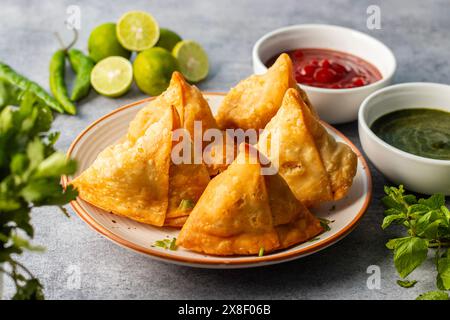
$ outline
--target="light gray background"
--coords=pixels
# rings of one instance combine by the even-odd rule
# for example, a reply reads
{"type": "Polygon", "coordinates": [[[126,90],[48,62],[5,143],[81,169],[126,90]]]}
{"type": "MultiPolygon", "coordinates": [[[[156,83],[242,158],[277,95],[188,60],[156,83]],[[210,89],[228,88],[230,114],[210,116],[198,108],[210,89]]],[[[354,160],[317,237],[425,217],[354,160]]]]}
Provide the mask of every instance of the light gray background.
{"type": "MultiPolygon", "coordinates": [[[[101,1],[0,0],[0,60],[48,88],[48,61],[58,46],[52,33],[59,30],[67,40],[71,34],[63,28],[67,5],[76,4],[81,8],[82,28],[77,47],[85,50],[90,30],[100,23],[117,20],[125,11],[136,9],[150,11],[162,26],[168,27],[180,33],[182,37],[194,39],[202,43],[210,57],[211,70],[208,79],[200,84],[201,90],[226,91],[239,80],[252,73],[251,50],[253,43],[266,32],[287,25],[307,23],[325,23],[342,25],[363,31],[381,40],[393,50],[399,63],[395,82],[426,81],[448,83],[450,72],[449,60],[450,1],[406,1],[296,1],[292,0],[274,1],[200,1],[163,0],[101,1]],[[366,10],[369,4],[377,4],[381,7],[382,29],[370,31],[366,26],[366,10]]],[[[421,281],[413,289],[403,289],[395,283],[398,277],[393,267],[392,258],[384,243],[396,234],[392,231],[384,232],[379,228],[384,213],[380,203],[383,185],[388,182],[372,167],[374,194],[371,206],[358,227],[346,238],[339,243],[321,252],[297,261],[262,268],[238,270],[210,270],[187,268],[154,261],[149,258],[119,247],[93,231],[73,213],[69,220],[55,208],[43,208],[32,213],[36,232],[35,243],[45,245],[48,250],[42,254],[25,254],[22,260],[43,282],[47,299],[203,299],[214,298],[247,299],[260,298],[277,299],[413,299],[421,292],[434,289],[434,270],[431,262],[410,277],[421,281]],[[366,270],[369,265],[378,265],[381,269],[381,290],[369,290],[366,285],[367,275],[366,270]],[[72,264],[81,270],[81,289],[70,289],[68,278],[72,264]]],[[[115,100],[105,98],[92,93],[82,104],[76,117],[58,116],[54,124],[55,129],[62,132],[58,147],[65,151],[80,131],[97,118],[120,106],[146,96],[134,89],[125,96],[115,100]]],[[[358,147],[357,123],[338,126],[358,147]]],[[[6,291],[10,294],[12,290],[11,284],[7,284],[6,291]]]]}

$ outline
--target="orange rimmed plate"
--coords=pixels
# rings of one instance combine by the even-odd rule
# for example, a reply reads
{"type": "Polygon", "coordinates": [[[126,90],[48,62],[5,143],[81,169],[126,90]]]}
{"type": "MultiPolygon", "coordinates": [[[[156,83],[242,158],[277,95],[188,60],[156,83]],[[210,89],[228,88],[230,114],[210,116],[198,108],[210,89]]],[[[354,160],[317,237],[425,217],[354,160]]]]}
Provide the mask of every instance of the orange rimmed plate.
{"type": "MultiPolygon", "coordinates": [[[[327,203],[312,211],[318,216],[333,221],[330,225],[331,229],[311,241],[296,246],[259,257],[255,256],[244,256],[222,257],[206,255],[193,252],[180,248],[174,251],[152,246],[154,242],[161,239],[177,237],[179,230],[170,228],[160,228],[144,224],[122,217],[111,214],[88,203],[79,198],[71,202],[71,206],[79,216],[92,228],[107,238],[120,245],[159,260],[195,267],[214,268],[240,268],[261,266],[293,260],[319,251],[337,242],[348,234],[355,228],[367,209],[372,196],[372,185],[370,172],[366,162],[361,153],[344,135],[329,125],[324,123],[329,133],[333,135],[337,140],[348,143],[358,156],[358,167],[354,182],[347,196],[339,201],[327,203]]],[[[78,172],[73,176],[76,176],[87,168],[104,148],[115,142],[126,133],[130,121],[134,118],[136,113],[152,98],[148,98],[119,108],[100,118],[85,129],[74,141],[68,151],[68,155],[78,161],[78,172]]],[[[214,113],[225,95],[221,93],[203,93],[214,113]]],[[[63,177],[64,186],[70,181],[71,177],[63,177]]]]}

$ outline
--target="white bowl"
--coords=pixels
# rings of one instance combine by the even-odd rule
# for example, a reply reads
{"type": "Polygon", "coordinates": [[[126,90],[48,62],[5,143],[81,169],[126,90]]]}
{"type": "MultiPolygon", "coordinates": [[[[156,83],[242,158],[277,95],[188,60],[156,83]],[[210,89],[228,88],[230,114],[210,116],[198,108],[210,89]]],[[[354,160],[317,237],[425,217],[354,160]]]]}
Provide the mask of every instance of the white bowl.
{"type": "Polygon", "coordinates": [[[396,68],[396,60],[391,50],[378,40],[361,32],[339,26],[313,24],[309,25],[296,25],[275,30],[265,35],[255,43],[252,54],[254,73],[259,74],[266,72],[267,68],[265,64],[272,57],[283,52],[300,48],[320,48],[336,50],[352,54],[365,60],[376,66],[382,75],[382,79],[374,83],[361,87],[346,89],[330,89],[313,87],[301,84],[301,86],[307,93],[312,103],[317,110],[321,119],[332,124],[344,123],[356,120],[360,104],[369,94],[390,84],[396,68]]]}
{"type": "Polygon", "coordinates": [[[450,196],[450,160],[443,160],[431,159],[414,155],[403,151],[388,144],[376,136],[370,127],[380,116],[400,109],[421,108],[429,108],[438,109],[450,112],[450,85],[427,83],[406,83],[391,86],[375,92],[365,99],[360,108],[358,117],[359,123],[359,135],[363,149],[376,168],[384,174],[388,179],[397,184],[402,184],[409,190],[425,194],[442,193],[450,196]]]}

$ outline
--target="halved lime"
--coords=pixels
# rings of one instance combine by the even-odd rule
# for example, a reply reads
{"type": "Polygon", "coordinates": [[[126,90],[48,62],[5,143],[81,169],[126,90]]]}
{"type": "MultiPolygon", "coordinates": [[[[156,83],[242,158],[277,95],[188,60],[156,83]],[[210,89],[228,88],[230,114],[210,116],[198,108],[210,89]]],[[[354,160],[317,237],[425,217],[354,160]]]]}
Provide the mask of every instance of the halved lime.
{"type": "Polygon", "coordinates": [[[209,69],[209,64],[207,55],[203,48],[196,42],[191,40],[185,40],[178,43],[174,48],[172,54],[177,58],[180,70],[187,80],[193,82],[197,82],[207,77],[209,69]]]}
{"type": "Polygon", "coordinates": [[[122,95],[128,91],[131,85],[133,77],[133,70],[130,61],[122,57],[117,56],[113,56],[104,59],[95,65],[91,73],[91,83],[94,88],[99,94],[110,97],[117,97],[122,95]]]}
{"type": "Polygon", "coordinates": [[[142,51],[150,48],[154,46],[158,40],[160,35],[159,26],[156,20],[148,13],[141,11],[131,11],[124,14],[119,20],[117,24],[117,36],[122,46],[127,49],[133,51],[142,51]]]}

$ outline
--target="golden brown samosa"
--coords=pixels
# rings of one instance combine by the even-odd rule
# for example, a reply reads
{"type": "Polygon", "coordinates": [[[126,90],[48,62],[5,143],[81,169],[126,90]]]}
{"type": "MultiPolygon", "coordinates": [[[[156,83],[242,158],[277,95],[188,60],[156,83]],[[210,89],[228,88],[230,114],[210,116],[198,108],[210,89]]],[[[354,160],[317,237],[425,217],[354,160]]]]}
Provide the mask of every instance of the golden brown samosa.
{"type": "Polygon", "coordinates": [[[98,155],[94,163],[79,176],[71,182],[79,192],[79,196],[84,200],[102,209],[115,214],[125,216],[137,221],[158,226],[163,226],[168,206],[168,199],[170,156],[172,145],[171,136],[173,121],[173,108],[166,108],[159,121],[152,124],[146,129],[142,136],[132,141],[127,139],[117,144],[108,147],[98,155]]]}
{"type": "Polygon", "coordinates": [[[245,255],[258,254],[262,248],[265,252],[269,252],[303,242],[313,237],[322,231],[319,221],[295,197],[291,192],[285,181],[280,176],[262,176],[262,168],[257,156],[250,152],[251,148],[247,144],[228,169],[212,179],[182,229],[177,240],[177,244],[193,251],[216,255],[245,255]]]}
{"type": "MultiPolygon", "coordinates": [[[[172,86],[164,93],[142,109],[130,124],[127,134],[116,144],[109,147],[100,154],[92,165],[71,183],[78,189],[81,198],[107,211],[145,223],[160,226],[164,225],[177,227],[181,227],[210,180],[207,169],[203,164],[185,163],[174,164],[171,160],[171,154],[173,146],[173,130],[178,129],[182,123],[178,111],[171,102],[176,100],[175,93],[182,95],[181,91],[173,89],[177,86],[172,86]]],[[[188,144],[192,145],[189,139],[188,144]]]]}
{"type": "MultiPolygon", "coordinates": [[[[194,150],[199,153],[199,158],[202,158],[201,154],[210,143],[201,139],[207,129],[215,129],[219,130],[208,103],[199,89],[195,86],[188,84],[180,72],[174,72],[167,90],[150,102],[141,110],[132,122],[131,128],[128,134],[128,139],[133,140],[141,135],[146,129],[150,125],[160,118],[163,109],[155,107],[160,105],[173,106],[177,111],[180,128],[184,128],[189,135],[191,140],[195,139],[195,124],[197,121],[197,134],[200,139],[201,150],[194,150]]],[[[213,147],[210,152],[212,161],[206,165],[211,176],[215,175],[226,169],[230,161],[227,161],[225,152],[222,152],[222,145],[213,147]],[[214,157],[214,153],[219,154],[214,157]]],[[[225,134],[221,132],[224,142],[225,140],[225,134]]]]}
{"type": "Polygon", "coordinates": [[[289,89],[286,93],[281,106],[277,113],[267,125],[258,142],[258,147],[278,168],[280,174],[286,181],[297,198],[309,206],[325,201],[342,199],[352,184],[356,172],[357,162],[356,154],[346,144],[338,142],[329,134],[306,104],[297,90],[289,89]],[[264,146],[277,144],[276,152],[270,154],[271,149],[264,146]]]}
{"type": "Polygon", "coordinates": [[[161,117],[161,113],[164,112],[164,108],[157,108],[161,105],[165,105],[167,109],[173,106],[176,110],[179,117],[179,127],[186,129],[189,133],[192,139],[194,139],[194,121],[201,123],[202,131],[212,128],[218,127],[207,102],[197,87],[189,85],[184,78],[179,72],[173,72],[169,87],[162,94],[151,101],[140,111],[132,122],[128,133],[128,137],[131,141],[136,137],[140,137],[149,125],[155,122],[161,117]]]}
{"type": "Polygon", "coordinates": [[[225,129],[229,128],[254,129],[263,129],[268,122],[276,113],[281,105],[283,97],[287,89],[292,88],[297,88],[297,84],[294,78],[292,62],[287,54],[281,54],[272,66],[268,70],[265,74],[259,75],[253,75],[246,79],[241,81],[233,88],[229,92],[224,99],[219,108],[216,119],[220,128],[225,129]]]}

